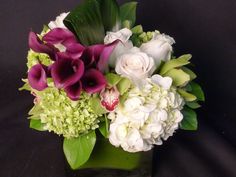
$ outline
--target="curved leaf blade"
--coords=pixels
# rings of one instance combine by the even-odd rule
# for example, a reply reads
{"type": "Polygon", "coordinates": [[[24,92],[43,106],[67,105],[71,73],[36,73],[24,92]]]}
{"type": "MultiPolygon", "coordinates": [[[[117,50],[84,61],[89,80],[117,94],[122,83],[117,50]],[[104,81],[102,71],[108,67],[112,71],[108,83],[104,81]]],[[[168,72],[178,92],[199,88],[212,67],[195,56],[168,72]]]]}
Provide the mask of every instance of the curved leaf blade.
{"type": "Polygon", "coordinates": [[[96,136],[95,131],[93,131],[85,135],[83,135],[77,138],[69,139],[64,139],[63,147],[64,153],[69,164],[72,169],[77,169],[89,160],[91,154],[94,148],[96,141],[96,136]]]}
{"type": "Polygon", "coordinates": [[[180,125],[180,128],[184,130],[197,130],[198,126],[197,117],[197,115],[195,111],[189,108],[185,107],[183,111],[182,112],[184,117],[180,125]]]}
{"type": "Polygon", "coordinates": [[[103,42],[105,35],[104,27],[100,10],[100,5],[98,1],[96,0],[86,0],[76,8],[70,12],[70,14],[65,18],[64,23],[68,28],[76,34],[80,42],[85,45],[91,45],[100,43],[104,43],[103,42]]]}
{"type": "Polygon", "coordinates": [[[137,2],[130,2],[123,4],[120,8],[120,14],[121,20],[122,22],[129,21],[131,27],[134,26],[136,20],[136,16],[137,2]]]}

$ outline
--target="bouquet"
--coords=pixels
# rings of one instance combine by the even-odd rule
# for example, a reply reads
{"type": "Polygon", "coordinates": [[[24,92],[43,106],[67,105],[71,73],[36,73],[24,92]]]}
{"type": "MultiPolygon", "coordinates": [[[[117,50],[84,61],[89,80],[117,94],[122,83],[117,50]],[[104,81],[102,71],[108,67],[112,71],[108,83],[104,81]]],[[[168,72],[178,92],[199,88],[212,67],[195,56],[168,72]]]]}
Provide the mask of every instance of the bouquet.
{"type": "Polygon", "coordinates": [[[176,41],[171,37],[157,30],[144,32],[142,26],[135,24],[137,2],[129,2],[119,6],[115,0],[84,0],[81,4],[69,13],[63,13],[43,28],[42,32],[38,34],[32,31],[29,34],[29,49],[27,64],[27,78],[22,80],[26,83],[20,90],[28,90],[35,96],[33,108],[29,112],[30,127],[40,131],[48,131],[64,137],[63,150],[71,169],[96,168],[108,168],[128,170],[134,170],[140,162],[141,152],[149,151],[156,145],[161,145],[179,128],[185,130],[197,130],[197,116],[194,110],[200,107],[199,101],[204,101],[204,95],[200,86],[194,81],[196,74],[191,70],[190,60],[192,56],[188,54],[176,57],[173,52],[173,45],[176,41]]]}

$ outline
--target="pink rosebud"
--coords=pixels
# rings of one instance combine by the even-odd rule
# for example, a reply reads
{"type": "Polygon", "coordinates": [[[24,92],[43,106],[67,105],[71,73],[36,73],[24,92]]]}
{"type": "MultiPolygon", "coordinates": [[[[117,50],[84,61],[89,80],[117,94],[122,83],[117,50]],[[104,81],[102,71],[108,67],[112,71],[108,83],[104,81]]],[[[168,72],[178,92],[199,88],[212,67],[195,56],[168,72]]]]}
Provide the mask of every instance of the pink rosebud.
{"type": "Polygon", "coordinates": [[[114,111],[117,106],[119,103],[119,98],[120,94],[117,88],[115,87],[110,87],[112,88],[107,88],[103,89],[101,93],[100,94],[101,100],[101,104],[104,108],[110,112],[114,111]]]}

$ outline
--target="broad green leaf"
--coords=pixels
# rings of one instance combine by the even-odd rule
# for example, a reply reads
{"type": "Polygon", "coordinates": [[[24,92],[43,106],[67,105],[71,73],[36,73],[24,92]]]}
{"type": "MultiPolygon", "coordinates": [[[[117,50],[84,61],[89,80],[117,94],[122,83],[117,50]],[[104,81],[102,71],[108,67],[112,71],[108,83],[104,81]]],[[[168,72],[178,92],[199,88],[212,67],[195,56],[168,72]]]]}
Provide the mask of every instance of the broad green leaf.
{"type": "Polygon", "coordinates": [[[141,153],[130,153],[125,151],[120,148],[117,148],[110,144],[109,141],[104,139],[105,140],[98,140],[95,147],[93,152],[90,158],[81,168],[81,169],[92,168],[98,168],[115,169],[132,170],[139,167],[141,159],[143,152],[141,153]]]}
{"type": "Polygon", "coordinates": [[[195,101],[197,99],[196,96],[190,93],[189,93],[182,89],[178,89],[178,93],[183,97],[185,101],[190,102],[195,101]]]}
{"type": "Polygon", "coordinates": [[[76,8],[70,12],[70,13],[66,18],[63,23],[72,31],[76,34],[80,42],[85,45],[90,45],[94,44],[103,43],[103,42],[105,35],[104,27],[100,10],[100,5],[98,1],[96,0],[86,0],[76,8]]]}
{"type": "Polygon", "coordinates": [[[130,2],[123,4],[120,8],[120,14],[121,20],[122,22],[126,21],[126,20],[130,22],[130,26],[132,27],[135,23],[136,19],[136,14],[137,2],[130,2]]]}
{"type": "Polygon", "coordinates": [[[91,107],[95,114],[100,115],[105,114],[107,112],[101,105],[101,100],[97,97],[93,97],[89,100],[89,105],[90,103],[91,107]]]}
{"type": "Polygon", "coordinates": [[[118,82],[117,88],[119,91],[121,95],[122,95],[128,91],[128,90],[131,86],[131,81],[130,80],[126,78],[122,78],[119,83],[118,82]]]}
{"type": "Polygon", "coordinates": [[[198,127],[197,116],[194,110],[193,110],[189,108],[185,107],[182,112],[184,117],[180,125],[180,128],[184,130],[197,130],[198,127]]]}
{"type": "Polygon", "coordinates": [[[200,108],[202,106],[196,102],[198,101],[193,101],[195,102],[186,102],[186,104],[189,108],[194,109],[200,108]]]}
{"type": "Polygon", "coordinates": [[[190,82],[191,89],[191,93],[192,93],[196,96],[199,101],[205,101],[205,96],[203,91],[200,85],[194,82],[190,82]]]}
{"type": "Polygon", "coordinates": [[[173,80],[174,85],[177,86],[183,86],[187,84],[190,80],[190,76],[181,69],[173,69],[164,74],[164,76],[168,76],[172,78],[173,80]]]}
{"type": "Polygon", "coordinates": [[[107,81],[110,86],[114,86],[118,84],[122,78],[118,75],[117,74],[109,73],[105,76],[107,81]]]}
{"type": "Polygon", "coordinates": [[[109,123],[107,118],[105,115],[105,121],[103,122],[99,125],[99,130],[104,137],[107,138],[108,138],[109,134],[109,123]]]}
{"type": "Polygon", "coordinates": [[[197,78],[197,76],[193,71],[186,67],[182,67],[183,71],[187,73],[188,75],[189,73],[190,79],[191,81],[197,78]]]}
{"type": "Polygon", "coordinates": [[[31,119],[30,122],[30,128],[40,131],[45,131],[44,126],[45,125],[41,123],[41,120],[31,119]]]}
{"type": "Polygon", "coordinates": [[[69,164],[72,169],[77,169],[87,162],[94,148],[96,141],[96,136],[95,131],[93,131],[85,135],[83,135],[77,138],[69,139],[64,139],[63,147],[64,153],[69,164]]]}
{"type": "Polygon", "coordinates": [[[120,11],[119,6],[116,1],[117,0],[100,0],[100,5],[102,18],[105,30],[106,31],[113,31],[113,29],[114,29],[118,30],[120,25],[120,11]]]}
{"type": "Polygon", "coordinates": [[[126,93],[121,96],[120,99],[120,104],[123,105],[124,105],[124,103],[127,99],[129,94],[128,93],[127,91],[126,93]]]}
{"type": "Polygon", "coordinates": [[[160,71],[160,75],[163,75],[169,71],[175,68],[176,68],[186,65],[190,63],[189,60],[191,59],[192,55],[188,54],[184,55],[182,55],[182,56],[176,59],[173,59],[166,62],[162,67],[160,71]]]}

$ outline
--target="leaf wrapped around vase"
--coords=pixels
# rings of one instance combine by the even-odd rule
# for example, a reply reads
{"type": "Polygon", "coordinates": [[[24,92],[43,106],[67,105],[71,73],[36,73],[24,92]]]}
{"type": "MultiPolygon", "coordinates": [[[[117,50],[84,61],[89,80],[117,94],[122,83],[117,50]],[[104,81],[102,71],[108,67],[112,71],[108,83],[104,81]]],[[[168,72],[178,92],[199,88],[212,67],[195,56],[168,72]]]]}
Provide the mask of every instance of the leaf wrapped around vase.
{"type": "Polygon", "coordinates": [[[64,137],[63,150],[71,170],[76,170],[76,176],[92,176],[96,177],[117,176],[151,176],[152,148],[156,145],[160,145],[171,136],[179,128],[186,130],[197,130],[197,117],[194,109],[200,108],[199,101],[204,101],[204,95],[200,86],[194,81],[196,74],[189,69],[191,55],[187,54],[178,57],[174,57],[172,44],[176,43],[173,38],[158,31],[144,32],[141,25],[135,26],[137,2],[130,2],[119,6],[115,0],[84,0],[81,4],[69,13],[63,13],[47,25],[39,35],[31,31],[29,35],[28,72],[28,78],[23,80],[26,84],[20,89],[29,91],[35,96],[34,107],[29,111],[30,127],[37,130],[53,132],[64,137]]]}

